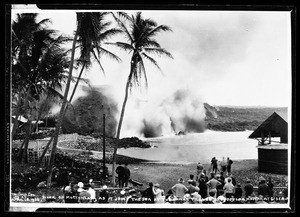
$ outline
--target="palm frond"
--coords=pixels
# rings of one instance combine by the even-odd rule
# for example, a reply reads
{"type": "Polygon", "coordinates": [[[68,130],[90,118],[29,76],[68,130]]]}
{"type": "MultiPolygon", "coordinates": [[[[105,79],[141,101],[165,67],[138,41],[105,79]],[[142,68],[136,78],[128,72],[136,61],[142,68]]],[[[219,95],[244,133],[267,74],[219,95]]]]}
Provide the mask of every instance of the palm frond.
{"type": "Polygon", "coordinates": [[[102,41],[106,40],[112,37],[112,36],[116,36],[114,35],[124,32],[120,29],[114,28],[110,29],[109,29],[103,32],[99,35],[99,39],[102,41]]]}
{"type": "MultiPolygon", "coordinates": [[[[134,40],[132,36],[126,26],[124,22],[113,13],[112,12],[113,17],[116,21],[120,27],[123,32],[125,33],[125,37],[132,43],[134,42],[134,40]]],[[[128,16],[129,15],[123,12],[118,12],[118,15],[121,17],[125,17],[126,19],[131,21],[131,18],[128,16]]]]}
{"type": "Polygon", "coordinates": [[[141,59],[140,64],[139,62],[140,68],[140,74],[141,78],[140,79],[143,77],[145,81],[145,88],[147,91],[148,87],[148,82],[146,70],[144,64],[142,57],[140,57],[141,59]]]}
{"type": "Polygon", "coordinates": [[[145,38],[141,41],[139,41],[139,46],[142,47],[148,47],[161,48],[160,44],[154,39],[146,38],[145,38]]]}
{"type": "Polygon", "coordinates": [[[142,53],[142,56],[149,61],[154,65],[161,71],[161,69],[156,60],[148,55],[144,53],[142,53]]]}
{"type": "MultiPolygon", "coordinates": [[[[120,11],[118,12],[117,13],[119,17],[129,21],[132,22],[132,18],[129,14],[128,16],[128,13],[120,11]]],[[[114,15],[112,12],[113,16],[114,16],[114,15]]]]}
{"type": "Polygon", "coordinates": [[[102,54],[106,55],[112,59],[116,60],[117,62],[121,62],[121,60],[118,56],[107,50],[102,47],[97,48],[99,49],[99,53],[100,55],[102,54]]]}
{"type": "Polygon", "coordinates": [[[144,49],[146,52],[156,54],[160,56],[162,55],[166,55],[168,57],[173,59],[173,58],[172,54],[165,49],[163,48],[151,48],[147,47],[149,48],[144,48],[144,49]]]}
{"type": "Polygon", "coordinates": [[[104,44],[113,45],[119,47],[119,48],[129,52],[133,51],[135,49],[132,47],[133,46],[129,44],[124,42],[117,42],[111,43],[107,42],[104,44]]]}
{"type": "Polygon", "coordinates": [[[105,77],[105,73],[104,68],[103,68],[101,63],[99,59],[93,49],[92,51],[92,55],[93,53],[94,58],[97,62],[100,67],[100,68],[104,75],[105,77]]]}

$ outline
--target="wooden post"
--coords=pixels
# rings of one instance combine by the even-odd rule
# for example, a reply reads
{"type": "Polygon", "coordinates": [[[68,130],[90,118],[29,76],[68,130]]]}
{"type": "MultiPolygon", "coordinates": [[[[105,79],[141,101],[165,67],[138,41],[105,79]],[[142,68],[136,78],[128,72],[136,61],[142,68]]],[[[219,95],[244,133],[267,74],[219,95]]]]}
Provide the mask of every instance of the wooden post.
{"type": "Polygon", "coordinates": [[[103,181],[104,180],[106,179],[106,175],[105,160],[105,114],[103,114],[103,161],[102,159],[103,167],[103,175],[102,173],[103,177],[103,181]]]}

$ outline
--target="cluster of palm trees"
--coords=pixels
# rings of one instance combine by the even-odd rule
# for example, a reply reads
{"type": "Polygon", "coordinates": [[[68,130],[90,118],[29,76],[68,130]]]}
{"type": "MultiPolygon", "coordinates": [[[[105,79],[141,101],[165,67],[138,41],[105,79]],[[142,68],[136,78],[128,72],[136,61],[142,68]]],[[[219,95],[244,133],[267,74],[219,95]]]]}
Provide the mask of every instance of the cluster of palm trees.
{"type": "MultiPolygon", "coordinates": [[[[56,31],[49,29],[47,25],[51,20],[47,19],[37,22],[37,18],[38,14],[18,14],[15,20],[12,24],[12,81],[13,113],[15,117],[12,133],[12,139],[16,131],[19,116],[24,115],[28,120],[27,136],[19,150],[26,150],[31,130],[31,124],[32,120],[42,117],[42,101],[49,102],[49,100],[60,99],[61,105],[59,114],[55,130],[40,160],[41,161],[52,142],[52,147],[49,168],[49,173],[47,182],[47,186],[50,187],[59,133],[63,119],[66,112],[67,108],[71,103],[79,81],[81,80],[82,72],[89,67],[95,62],[99,65],[102,72],[105,73],[101,63],[102,54],[108,56],[117,61],[121,61],[119,57],[111,52],[104,48],[104,44],[117,46],[131,54],[130,69],[125,89],[125,95],[121,110],[120,117],[117,128],[116,138],[119,139],[126,105],[130,89],[141,84],[141,79],[144,79],[147,88],[147,76],[144,61],[148,61],[160,69],[158,63],[151,55],[163,55],[173,58],[169,52],[160,46],[155,37],[160,31],[172,31],[167,25],[158,25],[153,19],[145,19],[140,12],[130,15],[124,12],[111,13],[107,12],[76,12],[77,24],[73,39],[61,35],[57,36],[56,31]],[[123,34],[126,42],[108,42],[109,39],[116,34],[123,34]],[[117,23],[117,28],[111,28],[111,22],[106,20],[107,16],[112,16],[113,20],[117,23]],[[69,51],[62,48],[63,43],[72,41],[72,47],[69,51]],[[73,77],[73,68],[82,67],[78,77],[73,77]],[[68,98],[71,82],[76,82],[70,98],[68,98]],[[65,82],[64,95],[60,94],[58,90],[62,89],[62,82],[65,82]],[[80,50],[79,58],[75,58],[75,51],[80,50]]],[[[112,178],[112,185],[115,185],[115,166],[118,144],[115,144],[113,155],[112,178]]],[[[20,151],[23,160],[26,161],[26,151],[20,151]]]]}

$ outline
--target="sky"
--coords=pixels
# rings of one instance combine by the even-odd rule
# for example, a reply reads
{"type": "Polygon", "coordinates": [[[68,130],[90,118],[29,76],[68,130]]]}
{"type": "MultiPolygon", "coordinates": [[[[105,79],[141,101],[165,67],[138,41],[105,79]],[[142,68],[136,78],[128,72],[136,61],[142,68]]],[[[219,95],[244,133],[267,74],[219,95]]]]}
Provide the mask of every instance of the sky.
{"type": "MultiPolygon", "coordinates": [[[[169,25],[173,32],[161,32],[156,38],[160,45],[171,53],[174,58],[158,57],[156,59],[160,67],[161,71],[146,62],[146,68],[149,86],[147,90],[140,88],[132,91],[128,104],[128,110],[141,109],[149,114],[157,109],[162,101],[169,99],[177,90],[190,93],[192,97],[215,106],[229,105],[238,106],[280,106],[289,107],[291,103],[291,35],[290,11],[218,11],[198,10],[188,11],[181,10],[177,11],[168,10],[164,11],[142,11],[142,17],[147,18],[152,18],[159,24],[169,25]]],[[[105,72],[105,77],[96,64],[83,74],[88,79],[92,85],[109,85],[111,93],[120,106],[124,95],[125,85],[129,72],[130,54],[113,47],[106,47],[122,59],[121,64],[103,56],[102,61],[105,72]]],[[[52,21],[50,27],[57,30],[66,35],[72,36],[76,27],[76,16],[75,11],[37,11],[40,15],[40,19],[49,17],[52,21]]],[[[125,41],[122,36],[111,38],[110,42],[125,41]]],[[[83,94],[79,89],[77,97],[83,94]]],[[[131,14],[137,11],[125,11],[131,14]]],[[[21,11],[13,10],[11,14],[21,11]]]]}

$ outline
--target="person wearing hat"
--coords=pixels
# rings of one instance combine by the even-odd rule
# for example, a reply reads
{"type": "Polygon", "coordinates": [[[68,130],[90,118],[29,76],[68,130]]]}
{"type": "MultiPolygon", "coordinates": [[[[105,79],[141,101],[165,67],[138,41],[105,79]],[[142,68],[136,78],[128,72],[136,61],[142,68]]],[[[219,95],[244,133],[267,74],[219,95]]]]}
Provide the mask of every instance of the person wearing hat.
{"type": "Polygon", "coordinates": [[[164,191],[163,189],[160,189],[160,185],[157,183],[153,185],[153,193],[155,197],[154,199],[155,203],[164,203],[165,200],[164,191]]]}
{"type": "Polygon", "coordinates": [[[183,198],[185,194],[188,190],[186,186],[183,184],[184,182],[183,178],[179,178],[181,179],[178,179],[178,183],[176,184],[171,188],[175,195],[178,199],[183,199],[183,198]]]}

